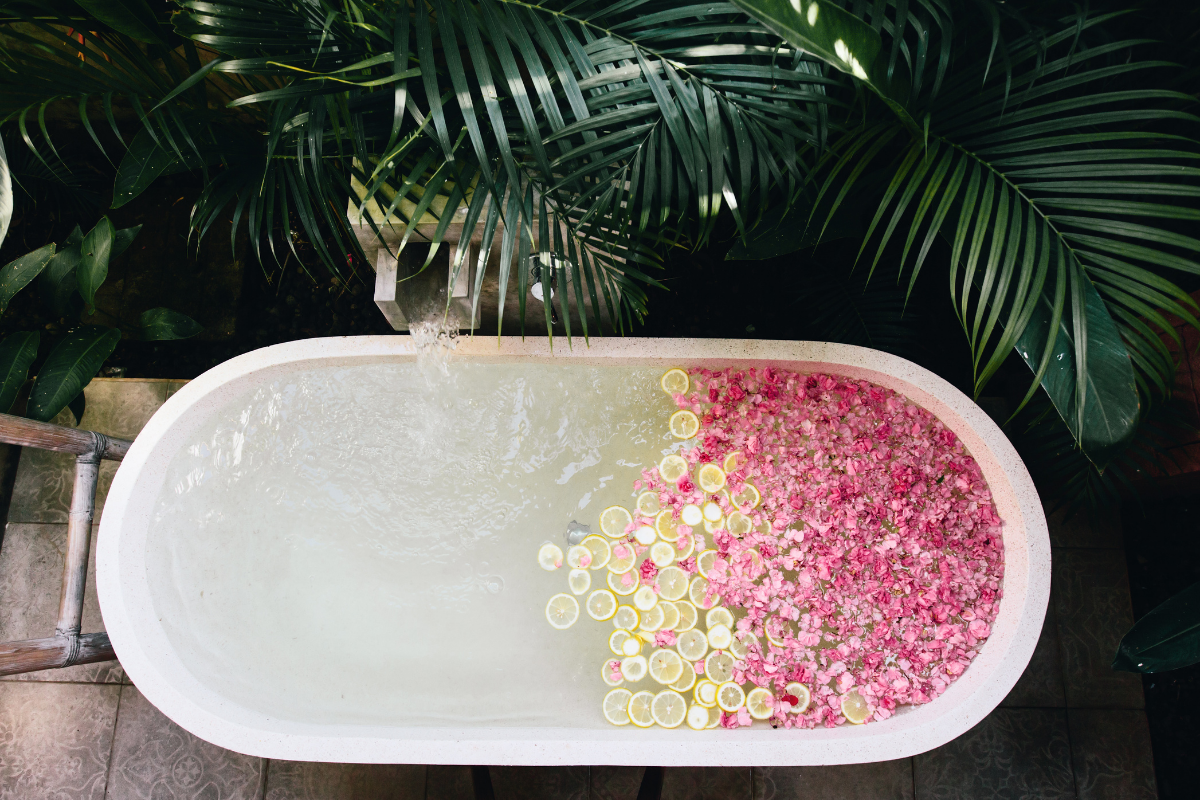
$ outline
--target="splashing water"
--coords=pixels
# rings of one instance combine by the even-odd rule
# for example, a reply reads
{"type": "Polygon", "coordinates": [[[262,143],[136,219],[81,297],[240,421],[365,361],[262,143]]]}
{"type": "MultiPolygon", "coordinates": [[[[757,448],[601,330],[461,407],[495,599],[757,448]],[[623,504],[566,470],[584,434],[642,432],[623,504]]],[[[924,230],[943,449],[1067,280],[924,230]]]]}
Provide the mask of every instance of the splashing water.
{"type": "Polygon", "coordinates": [[[439,375],[443,378],[449,377],[449,356],[457,347],[459,337],[457,317],[442,315],[410,324],[409,331],[417,350],[417,364],[428,385],[439,375]]]}

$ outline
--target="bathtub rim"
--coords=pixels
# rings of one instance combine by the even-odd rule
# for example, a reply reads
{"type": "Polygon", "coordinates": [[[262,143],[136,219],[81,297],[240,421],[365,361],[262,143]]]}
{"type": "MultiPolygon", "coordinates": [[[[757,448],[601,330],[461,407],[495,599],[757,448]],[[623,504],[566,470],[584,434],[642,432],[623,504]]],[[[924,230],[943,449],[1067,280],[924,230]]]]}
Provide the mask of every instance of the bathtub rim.
{"type": "MultiPolygon", "coordinates": [[[[623,729],[563,728],[452,728],[325,725],[273,719],[229,702],[199,702],[193,685],[202,686],[186,669],[167,674],[174,653],[152,652],[155,636],[141,637],[133,620],[139,603],[152,602],[146,582],[122,580],[122,524],[128,516],[137,527],[139,503],[133,492],[163,437],[193,405],[229,384],[265,369],[302,367],[305,362],[343,363],[414,359],[416,350],[408,336],[370,336],[302,340],[260,349],[222,363],[181,388],[159,409],[139,434],[114,479],[103,511],[97,545],[97,587],[106,627],[128,675],[151,703],[187,730],[214,744],[249,755],[296,760],[384,763],[745,765],[799,765],[871,762],[911,756],[944,744],[977,724],[1005,698],[1031,658],[1041,630],[1050,594],[1050,547],[1044,512],[1029,473],[1000,428],[972,401],[940,377],[901,358],[865,348],[827,343],[750,340],[617,338],[593,339],[589,348],[577,337],[571,350],[560,337],[552,353],[547,339],[483,338],[460,341],[456,355],[489,362],[520,361],[614,365],[672,361],[688,365],[775,364],[799,371],[825,370],[862,377],[896,389],[935,414],[961,435],[983,466],[979,444],[1002,476],[1020,520],[1024,569],[1014,569],[1006,537],[1005,594],[995,632],[971,668],[940,697],[918,710],[936,708],[938,713],[916,728],[878,723],[820,731],[638,731],[635,739],[623,729]],[[986,649],[1000,635],[1002,621],[1015,617],[1003,651],[986,649]],[[968,682],[986,652],[991,667],[968,682]],[[795,736],[819,732],[805,741],[795,736]],[[255,715],[263,724],[246,724],[255,715]]],[[[987,478],[998,496],[994,474],[987,478]]]]}

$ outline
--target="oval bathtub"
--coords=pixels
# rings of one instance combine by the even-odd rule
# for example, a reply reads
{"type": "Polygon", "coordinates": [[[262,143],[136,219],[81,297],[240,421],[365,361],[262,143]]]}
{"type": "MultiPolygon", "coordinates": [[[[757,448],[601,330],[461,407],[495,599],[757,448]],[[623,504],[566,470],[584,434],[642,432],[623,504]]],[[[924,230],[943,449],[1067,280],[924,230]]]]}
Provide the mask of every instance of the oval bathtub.
{"type": "Polygon", "coordinates": [[[406,335],[306,340],[265,348],[219,365],[174,394],[141,431],[116,475],[100,523],[97,558],[98,591],[106,628],[125,669],[143,694],[174,722],[207,741],[243,753],[279,759],[348,762],[497,764],[810,765],[892,760],[936,748],[979,723],[1009,692],[1030,660],[1042,626],[1050,589],[1050,551],[1044,512],[1027,471],[1005,436],[984,412],[944,380],[902,359],[862,348],[824,343],[610,338],[550,350],[545,339],[464,340],[451,360],[456,388],[435,403],[414,388],[415,350],[406,335]],[[570,631],[553,631],[542,616],[545,599],[562,588],[562,575],[538,570],[534,556],[542,540],[560,541],[572,516],[594,527],[600,507],[625,501],[642,465],[628,459],[629,442],[656,461],[664,443],[609,408],[672,402],[654,386],[657,401],[628,386],[672,366],[768,366],[803,372],[823,371],[871,381],[902,393],[934,414],[961,438],[984,472],[1004,524],[1004,596],[991,635],[968,670],[938,698],[879,723],[814,730],[614,728],[599,714],[601,649],[593,653],[598,625],[584,615],[570,631]],[[420,523],[433,505],[460,523],[425,533],[420,523]],[[396,493],[369,487],[407,481],[396,493]]]}

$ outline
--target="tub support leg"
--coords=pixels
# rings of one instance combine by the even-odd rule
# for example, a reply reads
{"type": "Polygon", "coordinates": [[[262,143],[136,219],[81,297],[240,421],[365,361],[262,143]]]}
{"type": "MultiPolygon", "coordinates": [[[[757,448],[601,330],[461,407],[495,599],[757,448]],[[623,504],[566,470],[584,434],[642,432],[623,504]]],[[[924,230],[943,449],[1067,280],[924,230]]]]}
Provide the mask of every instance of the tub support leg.
{"type": "Polygon", "coordinates": [[[637,800],[660,800],[662,793],[664,775],[664,771],[662,767],[649,766],[645,768],[642,781],[637,796],[637,800]]]}
{"type": "Polygon", "coordinates": [[[471,766],[472,780],[475,800],[495,800],[495,795],[490,776],[490,768],[484,764],[484,766],[471,766]]]}

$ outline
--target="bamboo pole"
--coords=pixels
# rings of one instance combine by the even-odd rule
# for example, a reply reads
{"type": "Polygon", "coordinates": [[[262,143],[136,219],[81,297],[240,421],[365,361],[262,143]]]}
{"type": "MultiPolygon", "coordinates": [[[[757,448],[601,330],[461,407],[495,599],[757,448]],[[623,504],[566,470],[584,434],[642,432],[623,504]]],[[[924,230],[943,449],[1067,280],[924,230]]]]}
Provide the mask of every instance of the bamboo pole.
{"type": "Polygon", "coordinates": [[[133,442],[109,437],[92,431],[69,428],[0,413],[0,442],[80,455],[99,451],[99,458],[119,461],[124,457],[133,442]]]}
{"type": "Polygon", "coordinates": [[[115,660],[116,656],[106,633],[100,632],[71,637],[57,637],[0,643],[0,675],[16,674],[47,669],[60,668],[72,665],[115,660]]]}

